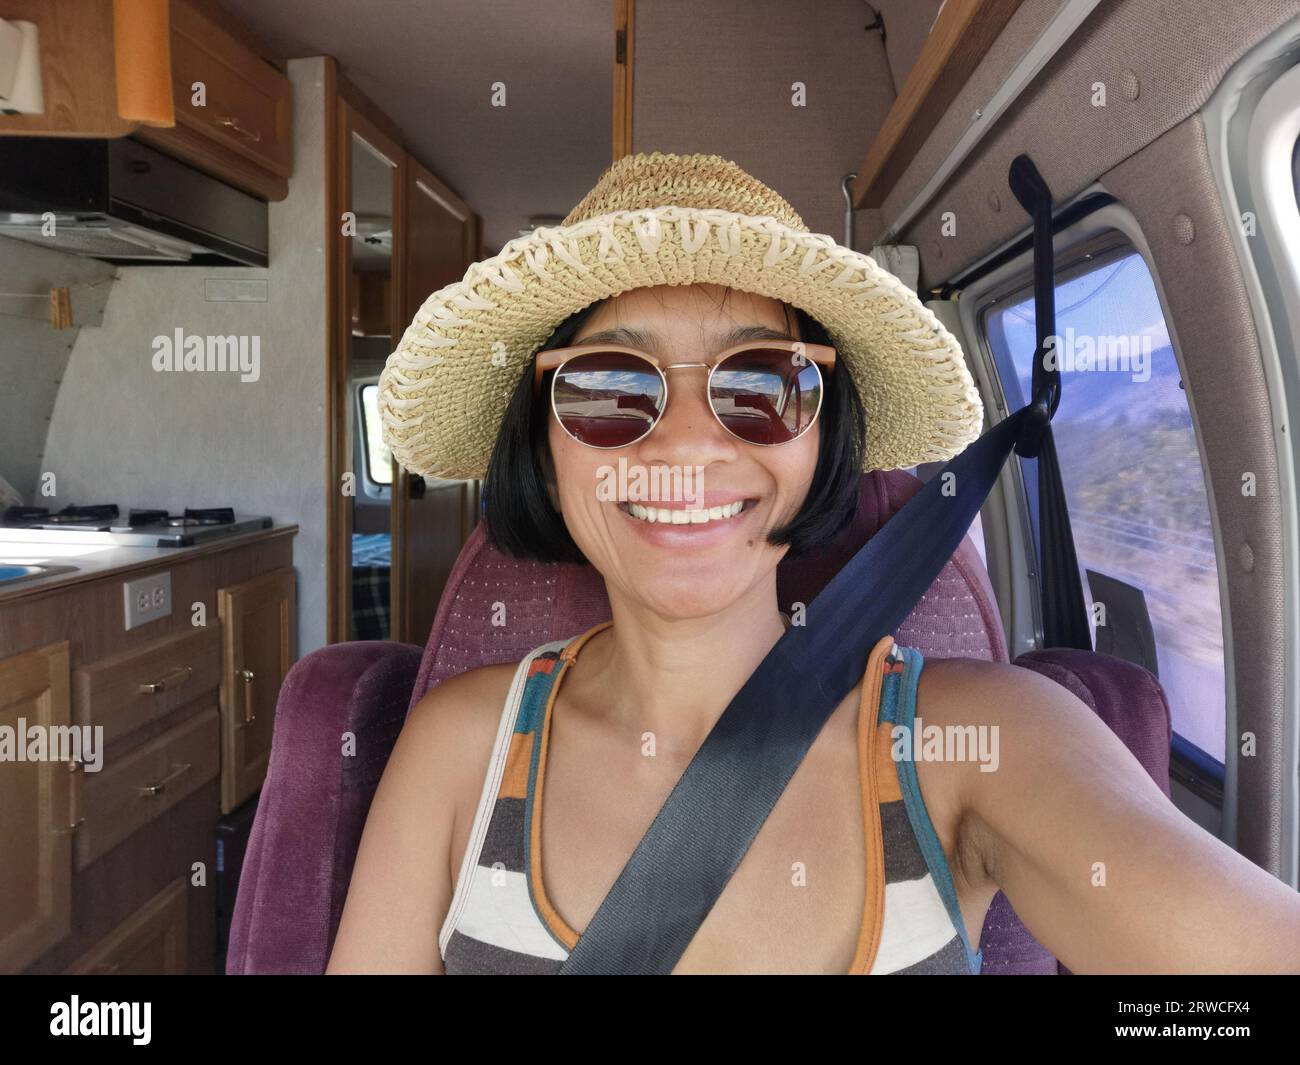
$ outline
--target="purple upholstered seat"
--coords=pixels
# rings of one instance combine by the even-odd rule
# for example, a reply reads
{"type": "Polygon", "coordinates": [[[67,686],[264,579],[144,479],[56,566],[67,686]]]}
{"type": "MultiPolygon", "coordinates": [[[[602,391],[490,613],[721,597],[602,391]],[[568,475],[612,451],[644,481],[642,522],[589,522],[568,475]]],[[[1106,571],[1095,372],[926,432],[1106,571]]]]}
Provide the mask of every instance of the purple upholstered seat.
{"type": "MultiPolygon", "coordinates": [[[[463,548],[445,589],[426,648],[385,642],[358,642],[328,646],[302,659],[291,669],[279,698],[270,763],[244,861],[227,958],[227,973],[321,973],[328,961],[370,800],[407,711],[432,687],[455,674],[484,665],[518,661],[538,645],[580,633],[611,616],[602,578],[590,566],[520,561],[492,549],[479,525],[463,548]],[[343,756],[340,739],[348,732],[356,736],[355,755],[343,756]],[[506,625],[493,626],[494,603],[505,603],[506,625]]],[[[1081,651],[1035,651],[1016,660],[1067,686],[1114,728],[1168,793],[1169,716],[1160,687],[1146,671],[1117,659],[1081,651]]],[[[1006,644],[987,574],[973,543],[966,539],[898,632],[897,639],[931,657],[964,657],[1006,662],[1006,644]]],[[[834,540],[810,558],[780,563],[777,596],[783,609],[810,602],[840,567],[922,484],[915,477],[896,471],[863,475],[855,520],[834,540]]],[[[1026,931],[1000,893],[989,911],[981,939],[985,973],[1054,973],[1057,962],[1026,931]]]]}

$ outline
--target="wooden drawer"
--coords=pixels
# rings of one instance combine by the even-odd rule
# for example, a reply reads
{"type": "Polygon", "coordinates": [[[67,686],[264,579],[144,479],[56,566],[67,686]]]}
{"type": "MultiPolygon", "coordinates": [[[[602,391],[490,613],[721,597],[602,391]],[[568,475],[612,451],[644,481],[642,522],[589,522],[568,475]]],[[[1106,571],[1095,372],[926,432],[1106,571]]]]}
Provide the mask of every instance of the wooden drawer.
{"type": "Polygon", "coordinates": [[[188,954],[186,877],[181,876],[124,921],[90,950],[65,970],[65,974],[178,975],[186,973],[188,954]]]}
{"type": "Polygon", "coordinates": [[[219,711],[215,705],[175,726],[156,739],[124,755],[99,772],[82,774],[81,814],[84,819],[76,833],[76,870],[81,870],[130,835],[146,825],[218,774],[220,759],[219,711]]]}
{"type": "Polygon", "coordinates": [[[74,716],[79,725],[104,726],[103,740],[106,744],[172,709],[219,689],[221,672],[221,636],[219,623],[176,634],[76,669],[74,676],[74,716]]]}
{"type": "Polygon", "coordinates": [[[175,128],[141,128],[139,136],[193,165],[268,199],[282,199],[287,192],[285,180],[292,174],[292,89],[288,78],[266,62],[204,12],[183,0],[172,0],[171,61],[175,128]],[[203,106],[194,106],[196,82],[204,86],[203,106]]]}

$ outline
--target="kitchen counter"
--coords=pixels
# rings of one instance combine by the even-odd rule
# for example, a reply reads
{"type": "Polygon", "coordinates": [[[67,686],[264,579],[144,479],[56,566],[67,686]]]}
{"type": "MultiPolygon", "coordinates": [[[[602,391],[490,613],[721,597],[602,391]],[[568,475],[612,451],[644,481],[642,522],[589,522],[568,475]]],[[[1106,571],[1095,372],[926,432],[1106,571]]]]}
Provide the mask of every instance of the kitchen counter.
{"type": "Polygon", "coordinates": [[[61,572],[0,584],[0,604],[38,596],[78,584],[155,568],[161,564],[176,563],[223,552],[262,541],[296,534],[298,525],[281,525],[216,539],[190,547],[137,547],[49,542],[37,543],[4,539],[4,530],[0,528],[0,564],[40,564],[76,567],[72,572],[61,572]]]}

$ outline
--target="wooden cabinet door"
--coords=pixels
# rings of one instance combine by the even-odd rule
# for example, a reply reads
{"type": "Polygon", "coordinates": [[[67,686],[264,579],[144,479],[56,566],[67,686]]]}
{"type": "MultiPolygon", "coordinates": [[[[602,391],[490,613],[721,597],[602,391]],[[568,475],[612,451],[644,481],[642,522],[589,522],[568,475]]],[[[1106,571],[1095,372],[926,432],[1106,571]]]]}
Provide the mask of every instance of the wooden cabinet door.
{"type": "Polygon", "coordinates": [[[186,877],[179,877],[123,922],[66,970],[66,974],[135,975],[183,975],[187,972],[188,944],[186,877]]]}
{"type": "Polygon", "coordinates": [[[69,934],[71,914],[71,837],[78,819],[77,762],[52,759],[54,740],[61,732],[64,737],[71,723],[68,643],[62,642],[0,660],[0,727],[11,746],[0,763],[0,971],[18,972],[69,934]],[[43,734],[46,738],[44,751],[38,751],[29,739],[43,734]]]}
{"type": "Polygon", "coordinates": [[[287,196],[287,179],[292,173],[292,93],[290,79],[262,59],[202,7],[183,0],[173,0],[170,6],[172,85],[175,127],[142,127],[138,136],[175,156],[252,193],[276,201],[287,196]]]}
{"type": "MultiPolygon", "coordinates": [[[[393,490],[393,524],[392,593],[393,639],[423,645],[428,637],[441,595],[457,556],[477,521],[478,481],[425,481],[396,469],[393,490]]],[[[478,253],[478,220],[467,204],[409,155],[405,193],[401,320],[403,329],[431,293],[461,278],[478,253]]]]}
{"type": "Polygon", "coordinates": [[[222,720],[222,813],[230,813],[258,790],[264,780],[269,760],[275,710],[281,683],[292,664],[295,644],[295,582],[293,568],[286,567],[218,591],[218,610],[223,626],[223,667],[220,701],[222,720]]]}

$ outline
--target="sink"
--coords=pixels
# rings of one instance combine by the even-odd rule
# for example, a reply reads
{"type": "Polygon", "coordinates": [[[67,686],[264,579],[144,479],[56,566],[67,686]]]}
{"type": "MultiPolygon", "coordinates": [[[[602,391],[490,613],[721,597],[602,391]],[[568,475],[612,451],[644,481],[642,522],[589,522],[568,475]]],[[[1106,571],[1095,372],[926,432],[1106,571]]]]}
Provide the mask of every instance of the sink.
{"type": "Polygon", "coordinates": [[[77,567],[66,565],[50,565],[7,562],[0,559],[0,586],[7,585],[25,580],[45,577],[60,573],[75,572],[77,567]]]}

